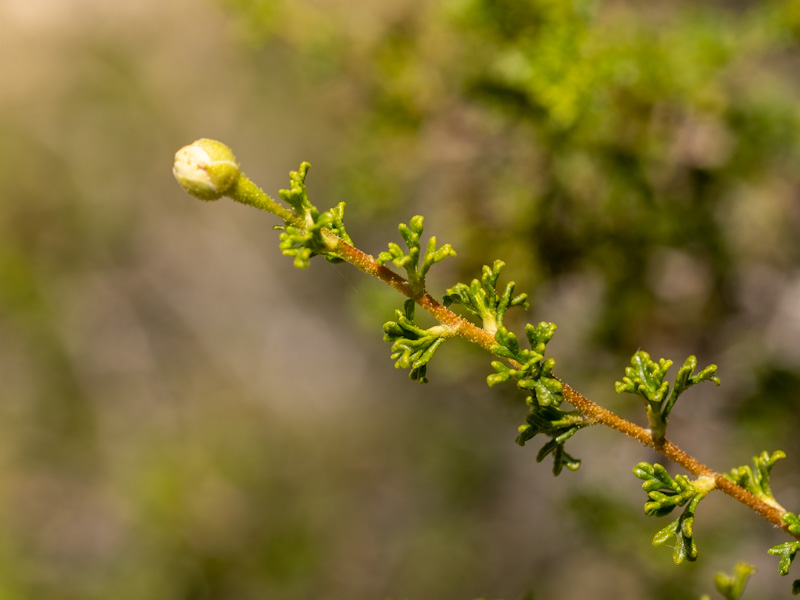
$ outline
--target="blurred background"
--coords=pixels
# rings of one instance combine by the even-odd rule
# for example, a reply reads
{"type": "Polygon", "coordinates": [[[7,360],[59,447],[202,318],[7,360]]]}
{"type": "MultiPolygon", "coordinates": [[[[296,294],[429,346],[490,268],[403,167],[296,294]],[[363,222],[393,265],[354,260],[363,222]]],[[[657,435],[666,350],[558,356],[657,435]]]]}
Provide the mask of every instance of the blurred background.
{"type": "Polygon", "coordinates": [[[523,394],[485,387],[489,358],[455,341],[445,346],[429,368],[430,384],[421,387],[393,368],[380,326],[403,301],[346,265],[316,262],[304,273],[279,254],[273,217],[226,201],[203,204],[182,193],[170,174],[174,151],[201,136],[230,144],[248,174],[270,194],[288,185],[288,172],[308,159],[311,199],[323,209],[346,200],[348,230],[361,248],[375,255],[398,238],[396,224],[423,213],[427,230],[459,253],[432,271],[428,287],[435,296],[499,258],[508,264],[503,276],[531,294],[531,311],[510,316],[516,326],[547,319],[560,325],[550,348],[559,376],[598,402],[642,424],[644,414],[635,397],[617,397],[612,388],[637,348],[681,363],[688,354],[719,365],[722,387],[703,385],[688,392],[672,413],[670,437],[713,468],[726,472],[764,450],[788,452],[773,470],[773,491],[788,510],[800,511],[800,5],[797,0],[716,2],[497,0],[144,0],[116,3],[94,0],[3,0],[0,14],[0,599],[445,599],[690,598],[713,592],[712,575],[742,559],[759,567],[745,598],[787,598],[790,585],[766,550],[786,538],[721,494],[707,498],[697,512],[698,563],[675,568],[670,549],[650,547],[651,536],[668,522],[643,516],[644,494],[630,469],[654,454],[610,431],[588,429],[568,445],[584,466],[554,479],[548,463],[535,463],[538,439],[521,449],[513,441],[526,412],[523,394]]]}

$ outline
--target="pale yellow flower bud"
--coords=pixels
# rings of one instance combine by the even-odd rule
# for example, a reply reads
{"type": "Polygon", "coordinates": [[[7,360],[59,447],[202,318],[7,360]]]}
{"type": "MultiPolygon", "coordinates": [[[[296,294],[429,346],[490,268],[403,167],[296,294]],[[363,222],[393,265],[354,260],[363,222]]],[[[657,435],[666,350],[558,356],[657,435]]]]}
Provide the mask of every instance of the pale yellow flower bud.
{"type": "Polygon", "coordinates": [[[239,165],[231,149],[224,144],[215,140],[204,138],[182,148],[176,153],[173,171],[175,178],[185,191],[199,199],[208,201],[219,199],[234,187],[240,175],[239,165]]]}

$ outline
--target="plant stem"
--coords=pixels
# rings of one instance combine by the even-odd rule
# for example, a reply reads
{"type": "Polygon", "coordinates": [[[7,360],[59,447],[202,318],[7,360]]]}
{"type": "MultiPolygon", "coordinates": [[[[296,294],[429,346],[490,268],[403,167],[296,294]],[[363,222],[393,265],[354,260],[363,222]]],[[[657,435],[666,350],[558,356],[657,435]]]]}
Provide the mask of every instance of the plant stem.
{"type": "MultiPolygon", "coordinates": [[[[654,437],[651,431],[629,421],[593,402],[563,382],[563,398],[596,424],[607,426],[628,436],[655,450],[693,475],[713,477],[716,488],[745,505],[788,534],[796,538],[800,537],[789,532],[788,525],[780,518],[784,512],[768,504],[700,462],[666,439],[654,437]]],[[[403,278],[384,266],[378,264],[375,258],[329,233],[338,240],[335,253],[344,260],[354,265],[360,270],[381,280],[402,294],[410,298],[455,334],[491,352],[496,343],[493,335],[449,310],[424,291],[415,296],[409,283],[403,278]]]]}
{"type": "Polygon", "coordinates": [[[374,257],[334,236],[339,241],[335,252],[339,257],[355,266],[360,270],[379,279],[407,297],[413,299],[419,305],[453,333],[491,352],[493,347],[497,344],[492,334],[482,329],[443,306],[425,291],[415,295],[411,285],[402,277],[384,266],[378,264],[374,257]]]}
{"type": "Polygon", "coordinates": [[[778,509],[764,502],[757,497],[691,456],[667,439],[654,437],[651,431],[624,419],[591,401],[568,385],[564,383],[562,393],[565,400],[597,423],[607,426],[641,442],[685,469],[692,475],[714,477],[716,488],[745,505],[788,534],[800,540],[800,536],[792,534],[788,529],[788,525],[780,518],[786,512],[778,509]]]}
{"type": "Polygon", "coordinates": [[[288,224],[298,227],[303,227],[305,224],[303,220],[288,209],[274,200],[262,190],[243,173],[241,173],[234,184],[234,187],[225,194],[229,197],[237,202],[270,212],[282,219],[288,224]]]}

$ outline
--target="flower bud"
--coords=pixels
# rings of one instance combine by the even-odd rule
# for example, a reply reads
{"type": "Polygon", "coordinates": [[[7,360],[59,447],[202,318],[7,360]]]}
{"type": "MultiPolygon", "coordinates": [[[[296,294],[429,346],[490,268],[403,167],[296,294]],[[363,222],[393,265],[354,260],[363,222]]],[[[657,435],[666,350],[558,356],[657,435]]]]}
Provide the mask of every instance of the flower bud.
{"type": "Polygon", "coordinates": [[[173,172],[176,179],[186,192],[202,200],[217,200],[233,188],[240,175],[239,164],[230,148],[218,141],[203,138],[178,150],[175,156],[173,172]]]}

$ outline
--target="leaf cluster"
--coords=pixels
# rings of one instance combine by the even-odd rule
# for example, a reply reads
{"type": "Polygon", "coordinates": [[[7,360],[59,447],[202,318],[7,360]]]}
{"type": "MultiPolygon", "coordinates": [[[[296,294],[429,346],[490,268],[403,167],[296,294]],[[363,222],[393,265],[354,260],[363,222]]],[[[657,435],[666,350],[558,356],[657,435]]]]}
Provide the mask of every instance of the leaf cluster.
{"type": "Polygon", "coordinates": [[[388,250],[380,253],[377,257],[378,264],[382,265],[391,261],[395,266],[405,269],[408,281],[415,296],[422,293],[425,288],[425,277],[432,265],[456,254],[450,244],[445,244],[438,249],[435,236],[430,237],[423,254],[420,240],[424,229],[422,216],[417,215],[411,218],[408,224],[401,223],[398,228],[401,236],[407,245],[408,253],[404,252],[398,244],[390,242],[388,250]]]}
{"type": "Polygon", "coordinates": [[[753,468],[746,465],[732,469],[725,477],[751,493],[768,504],[777,508],[781,508],[771,492],[770,485],[770,472],[775,463],[786,456],[783,451],[778,450],[770,454],[766,451],[753,458],[753,468]]]}
{"type": "Polygon", "coordinates": [[[409,298],[404,304],[404,310],[396,310],[396,320],[385,323],[383,327],[384,333],[384,341],[392,343],[391,350],[391,358],[396,361],[395,368],[410,369],[409,378],[420,383],[425,383],[429,381],[426,376],[427,365],[436,351],[450,335],[445,327],[439,326],[423,329],[414,324],[415,301],[409,298]]]}
{"type": "Polygon", "coordinates": [[[716,374],[717,365],[710,365],[698,373],[693,374],[698,362],[695,356],[689,356],[677,374],[671,392],[669,383],[665,379],[667,372],[673,363],[669,360],[661,358],[656,364],[647,352],[639,351],[632,356],[630,367],[625,368],[625,378],[615,383],[615,388],[618,393],[630,393],[640,397],[645,401],[650,428],[655,438],[663,439],[669,416],[679,396],[691,386],[704,381],[711,381],[718,385],[720,381],[716,374]]]}
{"type": "Polygon", "coordinates": [[[564,447],[565,442],[581,429],[592,423],[579,411],[566,411],[550,406],[541,406],[537,404],[532,404],[529,399],[528,403],[531,407],[524,424],[519,427],[519,434],[515,442],[524,447],[525,443],[540,433],[553,438],[538,451],[536,458],[537,462],[543,461],[546,456],[553,454],[553,474],[557,476],[561,473],[564,467],[575,472],[580,466],[581,461],[567,453],[564,447]]]}
{"type": "MultiPolygon", "coordinates": [[[[479,336],[480,343],[500,359],[491,363],[495,372],[486,378],[489,386],[512,381],[527,394],[528,413],[516,441],[522,446],[539,434],[551,437],[537,453],[537,462],[552,454],[554,475],[559,475],[564,469],[577,470],[581,461],[565,451],[565,443],[578,431],[601,420],[582,403],[594,404],[578,394],[569,395],[569,402],[581,410],[563,411],[565,385],[552,373],[556,361],[545,356],[546,347],[555,334],[556,324],[546,322],[525,325],[526,348],[503,323],[506,311],[513,306],[529,307],[526,294],[514,294],[515,283],[510,282],[500,291],[497,286],[504,263],[498,260],[482,269],[481,279],[451,287],[445,296],[444,305],[457,304],[481,320],[483,332],[491,333],[495,343],[479,336]]],[[[409,249],[406,254],[394,243],[375,260],[365,255],[375,265],[390,261],[407,271],[409,288],[401,288],[410,297],[396,313],[396,320],[384,323],[384,340],[390,342],[396,368],[409,369],[410,379],[427,383],[427,365],[443,342],[455,335],[458,327],[439,325],[424,329],[415,323],[415,306],[425,292],[425,278],[432,265],[455,253],[448,243],[438,249],[435,237],[431,237],[423,254],[420,242],[424,220],[418,216],[398,228],[409,249]]],[[[683,506],[682,514],[654,535],[653,546],[671,545],[675,564],[697,560],[698,551],[693,532],[695,512],[701,500],[716,486],[717,476],[706,467],[691,472],[710,473],[691,481],[685,474],[672,477],[662,465],[642,462],[633,469],[649,499],[643,507],[648,516],[664,516],[683,506]]],[[[663,358],[655,363],[645,351],[635,352],[622,380],[615,383],[616,392],[636,394],[644,401],[651,428],[649,433],[622,419],[611,426],[629,426],[645,434],[657,449],[664,446],[664,435],[669,416],[679,396],[690,387],[704,381],[720,382],[713,364],[695,374],[697,359],[690,355],[679,370],[672,386],[665,379],[672,362],[663,358]]],[[[291,174],[291,189],[279,192],[298,219],[285,219],[281,241],[282,252],[295,258],[295,266],[306,268],[311,257],[320,254],[336,262],[340,239],[350,243],[343,222],[343,203],[321,214],[309,200],[304,182],[309,163],[302,163],[300,170],[291,174]]],[[[782,512],[770,489],[770,472],[775,463],[786,456],[781,450],[754,457],[753,466],[736,467],[724,477],[782,512]]],[[[739,598],[749,572],[742,568],[734,577],[718,576],[717,589],[728,598],[739,598]]],[[[780,557],[779,572],[785,575],[800,549],[800,542],[792,541],[770,548],[769,553],[780,557]]],[[[800,518],[791,513],[781,514],[791,534],[800,537],[800,518]]],[[[793,590],[800,591],[800,580],[794,582],[793,590]]],[[[378,276],[385,275],[386,269],[377,269],[378,276]]],[[[437,314],[442,324],[451,322],[437,314]]]]}
{"type": "Polygon", "coordinates": [[[657,517],[667,515],[677,507],[687,506],[680,516],[656,533],[652,542],[654,546],[661,546],[669,543],[673,544],[673,561],[677,564],[697,559],[698,551],[693,535],[694,514],[698,504],[711,489],[706,482],[699,486],[700,479],[692,481],[685,475],[677,475],[673,479],[662,465],[641,462],[633,470],[635,476],[644,481],[642,487],[650,500],[644,504],[645,515],[657,517]]]}
{"type": "Polygon", "coordinates": [[[522,348],[515,334],[502,325],[497,330],[495,334],[496,345],[491,348],[493,353],[514,363],[519,366],[511,367],[500,361],[494,361],[490,364],[496,372],[487,378],[488,385],[492,386],[505,381],[514,380],[520,389],[534,392],[536,396],[536,403],[545,406],[559,406],[563,400],[561,383],[552,373],[555,363],[554,359],[545,357],[545,346],[552,338],[557,328],[555,324],[541,321],[537,326],[526,324],[525,331],[530,348],[522,348]]]}
{"type": "Polygon", "coordinates": [[[492,266],[484,265],[482,271],[481,280],[473,279],[470,285],[459,283],[447,290],[443,300],[444,306],[459,305],[475,316],[481,319],[483,329],[492,333],[502,326],[505,313],[509,308],[517,306],[527,310],[529,306],[527,294],[514,295],[515,283],[511,282],[507,283],[502,293],[498,293],[498,280],[505,263],[500,260],[495,260],[492,266]]]}
{"type": "Polygon", "coordinates": [[[500,361],[494,361],[490,364],[496,371],[486,379],[490,386],[513,380],[517,387],[527,392],[526,402],[530,408],[524,424],[519,427],[519,434],[516,441],[521,446],[539,434],[549,435],[552,439],[542,447],[537,455],[537,461],[541,461],[548,455],[553,454],[553,475],[559,475],[565,467],[573,471],[579,468],[581,461],[566,452],[564,445],[577,431],[592,424],[591,420],[578,411],[567,411],[559,408],[563,401],[563,383],[553,375],[554,359],[545,357],[545,347],[557,330],[553,323],[542,322],[535,326],[528,324],[525,329],[529,348],[522,348],[514,334],[501,325],[494,336],[498,344],[493,347],[493,352],[517,365],[510,366],[500,361]]]}
{"type": "Polygon", "coordinates": [[[332,249],[324,238],[322,232],[325,228],[346,242],[352,243],[351,237],[347,234],[343,221],[345,203],[341,202],[336,206],[322,213],[309,201],[305,180],[310,164],[303,161],[298,171],[290,172],[290,189],[279,190],[279,195],[291,208],[302,224],[287,224],[274,228],[281,230],[279,247],[283,254],[294,258],[295,267],[303,269],[308,268],[310,259],[322,253],[330,263],[342,262],[340,258],[331,253],[332,249]]]}
{"type": "MultiPolygon", "coordinates": [[[[788,574],[789,569],[792,563],[800,551],[800,541],[788,541],[773,547],[768,550],[769,554],[780,557],[779,568],[779,573],[784,576],[788,574]]],[[[795,535],[800,535],[800,515],[787,512],[781,516],[787,525],[790,532],[795,535]]],[[[800,594],[800,578],[793,582],[792,590],[795,595],[800,594]]]]}
{"type": "Polygon", "coordinates": [[[391,358],[396,361],[395,368],[410,369],[409,378],[420,383],[427,383],[427,364],[444,341],[453,335],[445,327],[439,326],[423,329],[414,323],[415,303],[414,299],[425,292],[425,278],[431,267],[450,256],[455,256],[455,252],[449,243],[437,248],[437,239],[431,235],[423,253],[421,243],[421,237],[424,230],[424,220],[422,216],[413,216],[408,224],[402,223],[397,227],[409,251],[404,252],[398,244],[390,241],[388,250],[380,253],[375,260],[381,265],[391,262],[396,266],[405,270],[413,298],[405,301],[403,310],[395,310],[396,320],[384,323],[384,341],[391,342],[391,358]]]}

